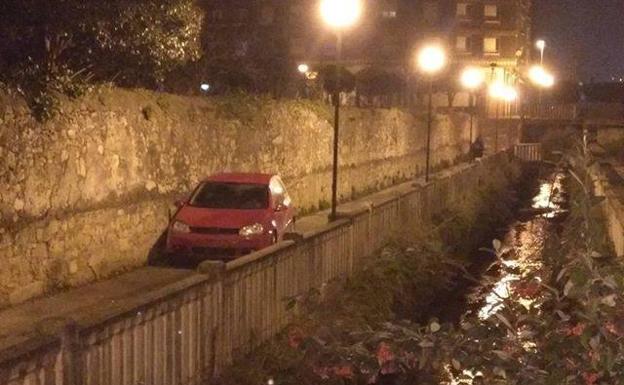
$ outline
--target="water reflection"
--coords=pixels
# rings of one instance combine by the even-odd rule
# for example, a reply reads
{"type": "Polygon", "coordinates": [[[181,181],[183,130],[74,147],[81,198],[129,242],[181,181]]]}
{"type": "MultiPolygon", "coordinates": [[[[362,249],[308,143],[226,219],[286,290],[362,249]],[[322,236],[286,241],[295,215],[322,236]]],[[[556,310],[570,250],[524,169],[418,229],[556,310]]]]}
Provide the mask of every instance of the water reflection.
{"type": "MultiPolygon", "coordinates": [[[[512,301],[523,306],[528,310],[537,306],[541,277],[543,273],[542,255],[547,237],[553,230],[553,220],[565,212],[565,200],[564,183],[565,175],[561,172],[555,172],[551,176],[540,181],[539,191],[532,200],[530,215],[512,224],[502,240],[508,251],[504,253],[488,272],[489,276],[480,287],[477,287],[469,297],[470,308],[476,309],[474,313],[482,320],[489,319],[505,308],[506,304],[512,301]]],[[[452,378],[448,370],[451,379],[449,385],[471,385],[476,374],[468,369],[464,371],[464,380],[452,378]]],[[[523,346],[528,351],[536,349],[536,344],[529,338],[524,338],[523,346]]],[[[472,311],[468,311],[467,316],[474,314],[472,311]]]]}

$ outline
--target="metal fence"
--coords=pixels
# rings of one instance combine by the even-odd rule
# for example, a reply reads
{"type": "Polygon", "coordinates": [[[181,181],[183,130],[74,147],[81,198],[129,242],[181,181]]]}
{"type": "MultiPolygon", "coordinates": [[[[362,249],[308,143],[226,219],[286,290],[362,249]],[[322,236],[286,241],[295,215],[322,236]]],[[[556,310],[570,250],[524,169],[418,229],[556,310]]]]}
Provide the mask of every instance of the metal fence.
{"type": "Polygon", "coordinates": [[[286,309],[289,299],[302,295],[329,282],[346,278],[364,265],[366,259],[387,243],[413,218],[422,219],[442,210],[450,209],[455,202],[480,188],[482,175],[487,175],[487,168],[498,167],[509,158],[505,153],[484,159],[481,163],[463,167],[424,186],[406,184],[391,194],[371,201],[370,205],[346,214],[344,219],[328,225],[296,242],[288,241],[226,264],[208,264],[208,270],[153,293],[138,293],[133,305],[84,324],[70,324],[57,336],[48,340],[27,340],[0,351],[0,385],[198,385],[209,379],[239,356],[246,353],[277,334],[292,320],[293,312],[286,309]]]}
{"type": "Polygon", "coordinates": [[[541,143],[522,143],[515,145],[514,156],[523,161],[528,162],[538,162],[543,160],[542,151],[542,147],[541,143]]]}

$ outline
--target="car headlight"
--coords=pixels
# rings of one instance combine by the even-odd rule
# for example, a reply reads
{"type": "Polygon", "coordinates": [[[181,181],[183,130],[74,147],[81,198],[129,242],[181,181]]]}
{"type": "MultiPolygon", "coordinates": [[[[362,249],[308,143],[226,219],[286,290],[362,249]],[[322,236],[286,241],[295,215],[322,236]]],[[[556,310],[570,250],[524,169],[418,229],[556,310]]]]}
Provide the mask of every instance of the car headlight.
{"type": "Polygon", "coordinates": [[[264,230],[264,227],[259,223],[254,223],[256,224],[246,226],[240,229],[239,234],[241,236],[247,238],[252,236],[259,235],[263,234],[264,230]]]}
{"type": "Polygon", "coordinates": [[[171,227],[174,232],[183,233],[191,233],[190,226],[183,222],[179,221],[175,221],[171,227]]]}

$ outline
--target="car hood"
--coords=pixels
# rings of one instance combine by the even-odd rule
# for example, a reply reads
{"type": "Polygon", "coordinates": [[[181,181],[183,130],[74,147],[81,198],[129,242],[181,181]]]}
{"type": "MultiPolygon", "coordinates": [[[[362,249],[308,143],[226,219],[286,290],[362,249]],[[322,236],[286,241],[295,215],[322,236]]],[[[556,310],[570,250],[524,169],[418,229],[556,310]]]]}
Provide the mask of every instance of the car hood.
{"type": "Polygon", "coordinates": [[[183,206],[174,218],[183,222],[192,227],[213,227],[220,228],[239,229],[245,226],[257,223],[266,224],[269,218],[268,210],[246,210],[224,209],[213,209],[188,206],[183,206]]]}

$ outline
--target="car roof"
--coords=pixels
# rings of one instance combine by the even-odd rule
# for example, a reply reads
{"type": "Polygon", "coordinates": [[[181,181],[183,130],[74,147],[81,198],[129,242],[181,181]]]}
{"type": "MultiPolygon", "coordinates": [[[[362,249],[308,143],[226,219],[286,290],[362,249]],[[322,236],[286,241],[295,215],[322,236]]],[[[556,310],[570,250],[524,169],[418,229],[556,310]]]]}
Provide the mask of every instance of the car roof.
{"type": "Polygon", "coordinates": [[[210,182],[240,183],[261,184],[269,184],[271,179],[275,176],[275,174],[255,173],[220,173],[211,176],[205,179],[205,181],[210,182]]]}

